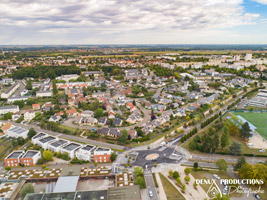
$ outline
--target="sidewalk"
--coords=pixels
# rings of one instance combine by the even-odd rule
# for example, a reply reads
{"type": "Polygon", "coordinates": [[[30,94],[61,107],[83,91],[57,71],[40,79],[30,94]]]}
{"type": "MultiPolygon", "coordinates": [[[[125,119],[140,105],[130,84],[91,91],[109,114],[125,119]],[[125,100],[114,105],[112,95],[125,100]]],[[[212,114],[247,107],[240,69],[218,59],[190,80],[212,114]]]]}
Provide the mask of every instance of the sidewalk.
{"type": "Polygon", "coordinates": [[[162,183],[160,177],[158,173],[155,173],[155,175],[158,185],[159,195],[159,199],[162,200],[167,200],[167,198],[164,191],[162,183]]]}

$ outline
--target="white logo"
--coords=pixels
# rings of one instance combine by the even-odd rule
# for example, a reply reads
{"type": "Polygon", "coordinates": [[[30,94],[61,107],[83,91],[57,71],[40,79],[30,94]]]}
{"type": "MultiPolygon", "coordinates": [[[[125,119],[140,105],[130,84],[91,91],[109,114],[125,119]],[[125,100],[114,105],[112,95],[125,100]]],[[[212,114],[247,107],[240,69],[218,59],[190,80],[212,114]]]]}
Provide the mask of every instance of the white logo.
{"type": "Polygon", "coordinates": [[[213,180],[211,185],[207,192],[207,194],[206,194],[208,198],[212,198],[210,199],[217,197],[219,195],[221,198],[222,196],[222,194],[220,189],[214,180],[213,180]]]}

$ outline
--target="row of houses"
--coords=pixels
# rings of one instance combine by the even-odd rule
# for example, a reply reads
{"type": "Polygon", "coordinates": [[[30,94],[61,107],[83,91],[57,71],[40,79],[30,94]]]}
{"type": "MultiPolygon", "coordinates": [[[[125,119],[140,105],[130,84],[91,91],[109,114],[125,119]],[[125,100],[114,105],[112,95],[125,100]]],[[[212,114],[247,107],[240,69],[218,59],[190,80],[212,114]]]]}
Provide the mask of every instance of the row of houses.
{"type": "Polygon", "coordinates": [[[39,133],[32,138],[32,143],[39,146],[44,149],[63,154],[67,153],[69,157],[73,159],[73,158],[77,157],[80,160],[90,161],[97,162],[111,162],[110,158],[112,151],[108,148],[98,147],[90,145],[84,145],[73,142],[71,142],[67,140],[61,139],[57,137],[48,135],[44,133],[39,133]]]}

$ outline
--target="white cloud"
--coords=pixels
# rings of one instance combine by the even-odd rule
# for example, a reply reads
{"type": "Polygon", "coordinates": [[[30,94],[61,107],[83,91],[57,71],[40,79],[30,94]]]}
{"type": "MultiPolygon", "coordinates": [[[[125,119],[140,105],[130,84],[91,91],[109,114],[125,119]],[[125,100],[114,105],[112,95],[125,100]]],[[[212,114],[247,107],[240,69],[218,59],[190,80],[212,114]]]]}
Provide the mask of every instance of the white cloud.
{"type": "MultiPolygon", "coordinates": [[[[251,24],[260,15],[254,14],[246,13],[242,6],[242,0],[195,0],[191,1],[185,0],[155,0],[151,1],[137,0],[134,1],[130,0],[0,0],[0,25],[6,29],[15,30],[17,29],[23,32],[28,31],[30,35],[24,37],[30,37],[35,34],[36,35],[44,33],[52,33],[59,34],[61,31],[65,33],[66,41],[71,37],[66,34],[79,34],[84,37],[88,33],[92,36],[97,35],[98,37],[110,34],[115,34],[115,37],[132,34],[137,31],[144,31],[144,33],[163,33],[177,32],[199,31],[229,28],[241,25],[251,24]]],[[[23,35],[18,36],[23,38],[23,35]]]]}
{"type": "Polygon", "coordinates": [[[267,5],[267,0],[252,0],[254,1],[261,4],[267,5]]]}

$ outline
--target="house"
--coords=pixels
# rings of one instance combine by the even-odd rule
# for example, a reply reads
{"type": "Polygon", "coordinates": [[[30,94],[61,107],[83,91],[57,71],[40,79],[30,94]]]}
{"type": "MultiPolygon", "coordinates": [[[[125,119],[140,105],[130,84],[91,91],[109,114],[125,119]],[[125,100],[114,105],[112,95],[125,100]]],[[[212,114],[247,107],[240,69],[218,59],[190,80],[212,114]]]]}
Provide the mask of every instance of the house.
{"type": "Polygon", "coordinates": [[[103,117],[100,117],[98,120],[98,124],[100,125],[104,125],[103,126],[107,124],[108,121],[107,118],[103,117]]]}
{"type": "Polygon", "coordinates": [[[119,129],[115,128],[110,128],[108,135],[114,137],[120,137],[121,133],[119,129]]]}
{"type": "Polygon", "coordinates": [[[98,129],[97,132],[99,134],[104,135],[108,135],[110,130],[109,128],[100,128],[102,129],[98,129]]]}
{"type": "Polygon", "coordinates": [[[27,138],[29,130],[23,128],[21,127],[15,126],[11,128],[6,131],[6,135],[7,133],[8,137],[12,137],[16,138],[21,137],[25,139],[27,138]]]}
{"type": "Polygon", "coordinates": [[[37,144],[37,140],[38,141],[43,138],[48,136],[46,135],[48,134],[43,133],[39,133],[37,134],[34,136],[33,136],[31,140],[32,144],[37,144]]]}
{"type": "Polygon", "coordinates": [[[13,126],[11,123],[7,122],[2,126],[1,130],[2,128],[3,133],[7,133],[5,132],[13,126]]]}
{"type": "Polygon", "coordinates": [[[0,115],[5,114],[10,112],[11,113],[15,113],[19,112],[19,106],[3,106],[5,107],[0,107],[0,115]]]}
{"type": "Polygon", "coordinates": [[[48,144],[47,149],[53,152],[61,152],[61,148],[70,142],[67,141],[62,139],[59,139],[55,141],[48,144]]]}
{"type": "Polygon", "coordinates": [[[87,145],[83,147],[76,151],[76,155],[77,159],[82,160],[88,161],[92,161],[93,160],[94,150],[96,148],[95,146],[87,145]]]}
{"type": "Polygon", "coordinates": [[[33,110],[29,110],[25,112],[24,115],[24,120],[27,121],[31,121],[35,116],[35,112],[33,110]]]}
{"type": "Polygon", "coordinates": [[[87,111],[82,111],[81,113],[81,117],[94,117],[94,112],[89,110],[85,110],[87,111]]]}
{"type": "Polygon", "coordinates": [[[40,104],[32,104],[32,109],[35,110],[40,110],[40,104]]]}
{"type": "Polygon", "coordinates": [[[115,113],[111,111],[108,113],[108,119],[114,119],[115,117],[115,113]]]}
{"type": "Polygon", "coordinates": [[[33,150],[29,150],[21,157],[20,161],[21,159],[21,164],[24,164],[26,166],[31,166],[36,165],[36,164],[39,158],[40,160],[41,156],[41,152],[39,151],[33,150]]]}
{"type": "Polygon", "coordinates": [[[18,151],[14,151],[11,153],[4,159],[5,167],[18,167],[20,163],[20,158],[24,155],[24,151],[20,151],[22,150],[18,151]]]}
{"type": "Polygon", "coordinates": [[[45,91],[37,91],[36,93],[36,97],[51,97],[52,95],[52,91],[47,90],[45,91]]]}
{"type": "Polygon", "coordinates": [[[56,114],[56,115],[51,116],[48,121],[55,122],[57,122],[61,120],[61,116],[56,114]]]}
{"type": "Polygon", "coordinates": [[[80,117],[79,124],[88,125],[92,126],[97,124],[98,122],[99,121],[95,118],[91,117],[80,117]]]}
{"type": "Polygon", "coordinates": [[[94,153],[93,158],[94,162],[98,163],[107,162],[111,162],[110,158],[112,153],[111,149],[108,148],[98,147],[94,150],[94,153]]]}
{"type": "Polygon", "coordinates": [[[5,98],[6,99],[10,97],[20,86],[20,84],[19,83],[15,83],[8,88],[8,89],[1,93],[1,98],[5,98]]]}
{"type": "Polygon", "coordinates": [[[41,139],[37,140],[36,144],[45,150],[47,149],[49,143],[50,143],[57,140],[57,138],[53,136],[46,136],[48,137],[44,137],[41,139]]]}
{"type": "Polygon", "coordinates": [[[19,112],[15,113],[12,115],[12,120],[14,121],[18,120],[21,116],[21,113],[19,112]]]}
{"type": "Polygon", "coordinates": [[[69,116],[77,116],[79,114],[75,108],[73,108],[68,110],[67,109],[66,114],[69,116]]]}
{"type": "Polygon", "coordinates": [[[113,121],[113,126],[121,126],[123,122],[123,120],[119,118],[115,118],[113,121]]]}
{"type": "Polygon", "coordinates": [[[67,153],[70,158],[73,159],[75,157],[75,153],[80,147],[81,149],[81,145],[76,143],[72,143],[74,142],[70,143],[61,148],[61,154],[67,153]]]}
{"type": "Polygon", "coordinates": [[[91,75],[94,75],[92,76],[97,77],[101,74],[100,71],[87,71],[82,74],[87,77],[91,75]]]}
{"type": "Polygon", "coordinates": [[[138,134],[137,136],[137,131],[135,130],[128,130],[128,135],[132,138],[130,139],[134,139],[137,138],[138,134]]]}

